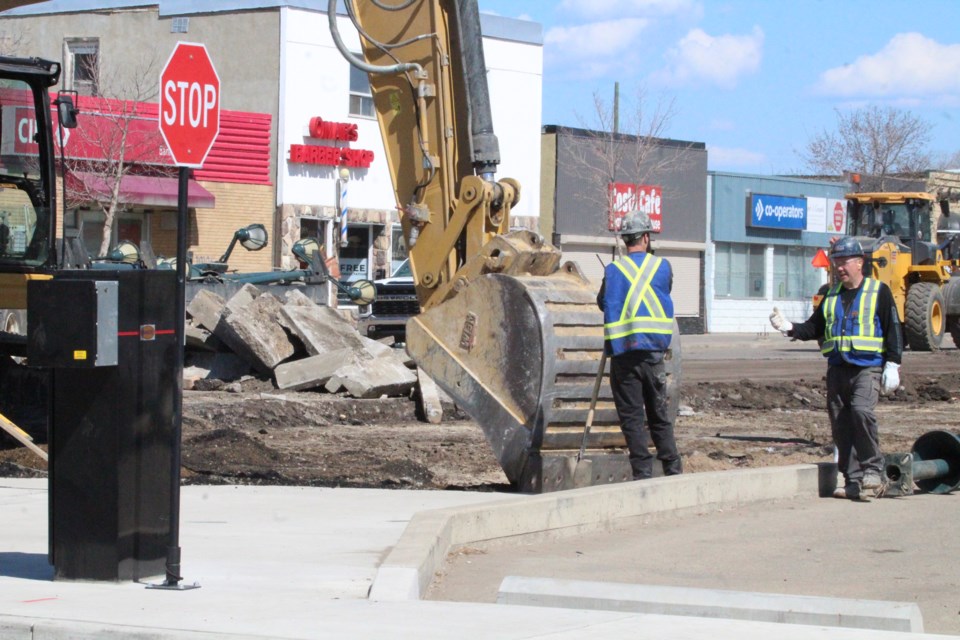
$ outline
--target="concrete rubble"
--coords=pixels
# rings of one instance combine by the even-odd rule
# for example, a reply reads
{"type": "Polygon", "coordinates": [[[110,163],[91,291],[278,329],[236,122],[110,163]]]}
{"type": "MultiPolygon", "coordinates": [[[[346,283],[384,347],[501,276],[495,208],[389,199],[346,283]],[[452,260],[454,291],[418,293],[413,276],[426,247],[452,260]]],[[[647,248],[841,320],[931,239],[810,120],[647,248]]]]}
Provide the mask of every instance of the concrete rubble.
{"type": "Polygon", "coordinates": [[[416,396],[421,416],[430,423],[440,424],[443,414],[441,400],[450,401],[430,378],[419,370],[403,349],[391,346],[392,340],[376,341],[360,335],[353,324],[336,309],[317,304],[296,289],[285,292],[283,300],[252,285],[246,285],[227,300],[213,292],[201,290],[187,306],[187,344],[184,373],[184,387],[188,389],[224,388],[253,373],[271,377],[277,389],[285,391],[311,391],[346,394],[359,399],[416,396]]]}

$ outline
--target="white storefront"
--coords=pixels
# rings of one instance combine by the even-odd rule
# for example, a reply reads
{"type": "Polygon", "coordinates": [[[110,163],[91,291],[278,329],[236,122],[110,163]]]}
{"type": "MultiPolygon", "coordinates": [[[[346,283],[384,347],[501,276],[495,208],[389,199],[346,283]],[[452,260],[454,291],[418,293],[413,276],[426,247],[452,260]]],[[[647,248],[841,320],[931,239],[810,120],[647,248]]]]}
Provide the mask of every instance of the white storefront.
{"type": "Polygon", "coordinates": [[[710,237],[705,258],[705,288],[707,331],[711,333],[770,333],[769,316],[774,305],[793,321],[805,321],[813,311],[813,297],[826,279],[826,271],[811,264],[818,250],[828,247],[830,237],[845,233],[845,203],[843,196],[851,188],[849,184],[810,179],[709,172],[707,211],[710,237]],[[797,213],[774,217],[758,215],[756,208],[759,203],[767,203],[765,207],[797,213]]]}
{"type": "MultiPolygon", "coordinates": [[[[281,57],[277,186],[282,267],[292,266],[288,247],[300,237],[319,236],[327,247],[339,246],[337,223],[339,195],[345,179],[349,246],[340,254],[344,278],[357,277],[375,278],[385,276],[405,257],[400,239],[398,214],[386,158],[365,75],[350,67],[334,45],[325,13],[287,7],[281,10],[281,57]],[[343,159],[333,156],[347,156],[347,163],[365,165],[344,168],[343,159]],[[326,126],[317,125],[318,117],[326,126]]],[[[540,145],[542,69],[543,65],[541,27],[536,23],[483,15],[482,23],[493,119],[502,159],[497,176],[517,178],[523,188],[520,203],[514,210],[515,216],[538,216],[540,201],[540,145]]],[[[338,18],[343,41],[355,52],[360,49],[358,33],[345,15],[338,18]]]]}

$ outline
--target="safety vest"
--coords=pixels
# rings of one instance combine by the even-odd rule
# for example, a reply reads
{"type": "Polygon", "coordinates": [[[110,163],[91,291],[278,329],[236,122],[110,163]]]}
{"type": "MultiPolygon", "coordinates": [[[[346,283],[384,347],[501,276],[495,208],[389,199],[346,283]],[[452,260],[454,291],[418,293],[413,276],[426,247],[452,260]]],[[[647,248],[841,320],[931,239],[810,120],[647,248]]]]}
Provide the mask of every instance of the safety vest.
{"type": "Polygon", "coordinates": [[[673,320],[673,304],[670,297],[671,275],[669,263],[648,253],[634,252],[608,265],[605,270],[604,320],[605,340],[614,356],[629,351],[665,351],[671,343],[673,320]]]}
{"type": "Polygon", "coordinates": [[[862,367],[883,365],[885,348],[881,326],[876,311],[880,288],[880,282],[871,278],[865,278],[851,303],[847,315],[844,310],[840,295],[842,284],[837,284],[828,291],[822,303],[825,323],[824,341],[822,347],[822,354],[829,359],[831,365],[846,363],[862,367]]]}

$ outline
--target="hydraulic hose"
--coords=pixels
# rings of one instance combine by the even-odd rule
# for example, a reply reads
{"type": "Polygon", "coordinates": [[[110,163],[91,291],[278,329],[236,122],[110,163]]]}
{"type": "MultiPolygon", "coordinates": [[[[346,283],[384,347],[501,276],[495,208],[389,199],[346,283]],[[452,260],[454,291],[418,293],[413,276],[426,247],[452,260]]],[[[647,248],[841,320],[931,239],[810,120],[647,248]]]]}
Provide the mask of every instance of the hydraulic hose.
{"type": "MultiPolygon", "coordinates": [[[[358,57],[347,48],[340,35],[337,23],[337,0],[328,0],[328,19],[331,33],[337,48],[350,64],[367,73],[386,74],[393,74],[413,71],[418,78],[422,78],[425,74],[423,69],[418,63],[402,63],[394,65],[380,66],[368,64],[365,60],[358,57]]],[[[353,0],[343,0],[348,3],[353,0]]]]}
{"type": "Polygon", "coordinates": [[[472,155],[473,166],[476,174],[491,182],[500,161],[498,141],[494,132],[488,87],[478,4],[477,0],[456,0],[455,6],[456,36],[459,40],[465,83],[465,88],[470,116],[472,155]]]}

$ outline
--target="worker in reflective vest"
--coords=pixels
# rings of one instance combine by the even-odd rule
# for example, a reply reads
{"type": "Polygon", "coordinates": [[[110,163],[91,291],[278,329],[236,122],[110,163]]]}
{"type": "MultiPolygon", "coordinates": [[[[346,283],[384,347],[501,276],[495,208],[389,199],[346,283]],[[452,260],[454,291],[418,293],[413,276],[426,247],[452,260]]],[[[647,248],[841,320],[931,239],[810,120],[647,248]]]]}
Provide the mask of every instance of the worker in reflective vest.
{"type": "Polygon", "coordinates": [[[892,293],[885,283],[863,276],[864,254],[861,244],[853,236],[837,240],[831,247],[830,258],[839,282],[830,288],[807,322],[791,324],[776,307],[770,317],[772,326],[786,335],[800,340],[822,339],[822,354],[828,359],[827,388],[827,405],[834,442],[837,448],[838,466],[845,479],[845,485],[836,489],[834,497],[856,500],[867,499],[868,494],[881,495],[885,484],[875,408],[881,392],[890,394],[898,388],[902,348],[900,321],[892,293]]]}
{"type": "Polygon", "coordinates": [[[673,330],[672,273],[668,261],[654,256],[650,246],[651,222],[648,215],[642,212],[632,212],[624,216],[618,233],[626,244],[627,254],[607,266],[597,301],[604,314],[605,348],[611,357],[610,383],[622,430],[628,447],[633,479],[638,480],[653,477],[653,455],[649,450],[649,439],[653,440],[665,476],[682,473],[682,463],[675,441],[673,420],[669,410],[664,355],[670,344],[673,330]]]}

